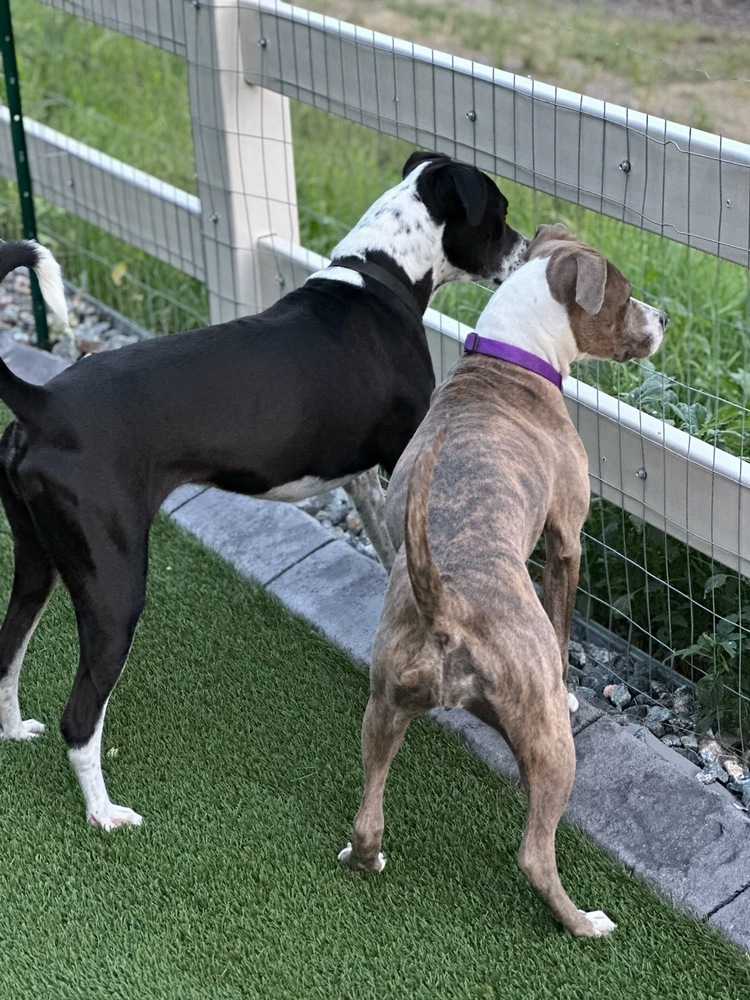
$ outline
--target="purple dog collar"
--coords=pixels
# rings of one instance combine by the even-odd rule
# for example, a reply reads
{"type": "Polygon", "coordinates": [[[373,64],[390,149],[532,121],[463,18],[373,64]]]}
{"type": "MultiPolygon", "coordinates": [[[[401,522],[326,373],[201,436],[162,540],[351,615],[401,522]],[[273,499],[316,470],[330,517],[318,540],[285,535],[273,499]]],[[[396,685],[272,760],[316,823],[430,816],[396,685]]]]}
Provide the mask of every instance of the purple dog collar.
{"type": "Polygon", "coordinates": [[[558,389],[562,390],[562,375],[551,365],[541,358],[516,346],[478,336],[474,331],[466,337],[464,348],[466,353],[478,353],[508,361],[538,374],[553,383],[558,389]]]}

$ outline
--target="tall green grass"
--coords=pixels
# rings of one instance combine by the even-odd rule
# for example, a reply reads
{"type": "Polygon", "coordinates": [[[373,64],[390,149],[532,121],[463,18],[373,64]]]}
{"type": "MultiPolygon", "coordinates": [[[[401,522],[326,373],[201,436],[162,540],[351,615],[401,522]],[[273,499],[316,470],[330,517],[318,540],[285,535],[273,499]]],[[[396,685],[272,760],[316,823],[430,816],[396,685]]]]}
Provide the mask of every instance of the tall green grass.
{"type": "MultiPolygon", "coordinates": [[[[499,184],[510,201],[510,220],[517,229],[531,234],[539,223],[559,220],[608,255],[632,280],[636,296],[666,308],[671,319],[664,345],[652,363],[618,366],[600,363],[579,366],[577,375],[689,432],[745,458],[750,450],[746,417],[750,387],[747,335],[750,324],[750,287],[747,270],[502,179],[499,184]]],[[[750,695],[740,681],[750,673],[744,647],[750,618],[748,586],[713,563],[608,504],[597,503],[588,525],[580,608],[661,658],[695,646],[677,664],[705,680],[701,689],[703,721],[721,729],[727,739],[749,734],[736,694],[750,695]]],[[[179,58],[41,6],[33,0],[14,0],[12,7],[26,114],[188,190],[195,190],[185,64],[179,58]]],[[[301,240],[305,246],[326,254],[386,186],[396,181],[411,147],[301,104],[292,107],[301,240]]],[[[206,322],[205,293],[198,283],[51,206],[40,207],[40,232],[61,256],[69,278],[144,326],[161,333],[206,322]]],[[[560,42],[568,60],[584,56],[574,47],[597,27],[586,55],[592,66],[613,61],[613,70],[641,73],[618,20],[580,21],[591,10],[555,7],[560,42]]],[[[511,58],[500,24],[463,9],[448,10],[392,1],[392,8],[420,20],[427,33],[447,24],[459,49],[476,36],[480,48],[497,43],[496,64],[511,58]]],[[[440,291],[433,305],[471,325],[490,295],[485,289],[454,285],[440,291]]],[[[9,184],[0,200],[0,223],[6,236],[21,231],[9,184]]],[[[740,35],[726,38],[725,73],[733,74],[744,43],[740,35]]],[[[669,39],[692,53],[699,41],[683,27],[672,29],[669,39]]],[[[542,70],[542,41],[527,71],[555,72],[551,62],[542,70]]],[[[528,34],[532,16],[527,10],[517,28],[528,34]]],[[[653,37],[670,29],[653,27],[653,37]]]]}

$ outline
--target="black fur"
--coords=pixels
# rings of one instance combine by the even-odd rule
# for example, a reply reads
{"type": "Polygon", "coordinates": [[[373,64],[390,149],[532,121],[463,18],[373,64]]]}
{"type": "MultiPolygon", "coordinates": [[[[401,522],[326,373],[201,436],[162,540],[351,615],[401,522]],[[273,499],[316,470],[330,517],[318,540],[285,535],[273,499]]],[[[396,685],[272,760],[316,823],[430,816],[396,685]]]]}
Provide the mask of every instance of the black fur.
{"type": "MultiPolygon", "coordinates": [[[[14,591],[0,635],[0,681],[59,575],[71,594],[79,626],[80,665],[61,725],[68,747],[81,747],[90,740],[125,661],[144,600],[149,527],[164,498],[177,486],[190,481],[254,496],[310,475],[324,481],[341,480],[378,465],[392,469],[428,408],[434,378],[424,330],[416,312],[379,282],[366,276],[364,289],[341,281],[314,278],[260,314],[87,357],[41,387],[25,384],[0,363],[0,396],[18,417],[0,441],[0,492],[14,536],[16,558],[14,591]]],[[[520,237],[504,224],[507,203],[494,184],[476,170],[433,154],[415,189],[436,221],[445,222],[443,244],[452,263],[477,276],[492,278],[520,237]]],[[[413,285],[400,265],[381,253],[367,256],[402,281],[423,311],[432,290],[429,274],[413,285]]],[[[0,246],[0,276],[19,261],[0,246]]]]}

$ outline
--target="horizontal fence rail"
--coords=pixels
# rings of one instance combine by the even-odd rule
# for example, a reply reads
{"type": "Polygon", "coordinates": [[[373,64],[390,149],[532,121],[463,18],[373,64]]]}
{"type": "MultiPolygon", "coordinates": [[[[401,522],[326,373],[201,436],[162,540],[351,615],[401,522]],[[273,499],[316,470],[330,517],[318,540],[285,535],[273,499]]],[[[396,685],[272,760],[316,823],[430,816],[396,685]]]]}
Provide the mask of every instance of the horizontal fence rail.
{"type": "MultiPolygon", "coordinates": [[[[240,33],[246,81],[305,102],[418,145],[434,146],[504,177],[746,266],[750,265],[750,146],[741,143],[387,36],[274,0],[239,0],[240,33]],[[706,190],[720,190],[718,204],[704,197],[706,190]]],[[[46,4],[183,55],[200,4],[176,0],[43,0],[46,4]]]]}
{"type": "MultiPolygon", "coordinates": [[[[48,201],[134,245],[202,282],[206,279],[200,221],[201,204],[198,198],[97,150],[33,120],[25,119],[26,142],[36,193],[48,201]]],[[[15,178],[15,169],[8,108],[0,107],[0,176],[15,178]]]]}
{"type": "Polygon", "coordinates": [[[154,45],[165,50],[184,57],[187,53],[187,41],[186,20],[192,17],[201,4],[199,0],[42,0],[46,5],[154,45]]]}
{"type": "Polygon", "coordinates": [[[258,0],[241,4],[241,30],[246,80],[418,145],[437,148],[499,175],[746,266],[750,260],[750,146],[743,144],[383,35],[273,0],[258,0]],[[721,191],[719,206],[705,195],[707,189],[721,191]]]}

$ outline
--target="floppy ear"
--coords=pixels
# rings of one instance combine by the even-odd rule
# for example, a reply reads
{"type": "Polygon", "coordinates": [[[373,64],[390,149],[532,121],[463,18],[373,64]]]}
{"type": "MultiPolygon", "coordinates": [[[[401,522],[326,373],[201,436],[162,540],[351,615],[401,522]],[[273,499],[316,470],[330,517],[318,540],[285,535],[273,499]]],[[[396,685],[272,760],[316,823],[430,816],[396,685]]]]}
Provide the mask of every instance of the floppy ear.
{"type": "Polygon", "coordinates": [[[476,226],[480,223],[486,210],[488,195],[488,188],[484,175],[476,168],[449,160],[445,162],[436,162],[425,169],[418,180],[418,189],[423,201],[433,217],[442,221],[460,209],[466,216],[469,225],[476,226]]]}
{"type": "Polygon", "coordinates": [[[481,222],[486,209],[488,196],[485,178],[477,168],[458,164],[452,164],[446,169],[450,170],[457,193],[466,213],[467,220],[471,226],[476,226],[481,222]]]}
{"type": "Polygon", "coordinates": [[[575,300],[586,312],[592,315],[598,314],[602,307],[603,303],[607,278],[607,261],[601,254],[582,251],[576,254],[577,274],[575,300]]]}

